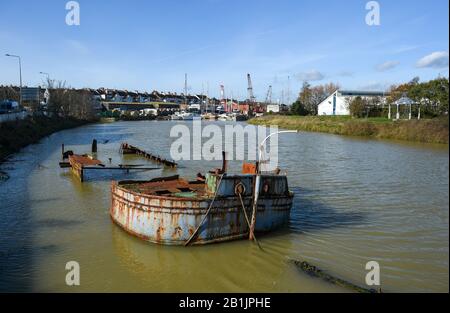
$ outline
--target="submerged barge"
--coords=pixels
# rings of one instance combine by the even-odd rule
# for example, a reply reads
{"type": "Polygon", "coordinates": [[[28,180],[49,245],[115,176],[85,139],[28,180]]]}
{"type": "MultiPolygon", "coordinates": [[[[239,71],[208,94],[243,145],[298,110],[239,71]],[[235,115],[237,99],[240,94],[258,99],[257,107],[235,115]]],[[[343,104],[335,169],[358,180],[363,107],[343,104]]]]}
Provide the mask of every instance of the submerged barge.
{"type": "Polygon", "coordinates": [[[272,174],[258,174],[260,181],[259,196],[254,207],[254,189],[257,173],[232,175],[211,172],[194,181],[189,181],[177,176],[159,178],[148,181],[121,181],[112,183],[112,204],[109,212],[113,221],[126,231],[145,240],[159,244],[178,245],[211,243],[232,240],[249,237],[251,231],[249,220],[254,210],[254,232],[266,232],[276,229],[288,222],[293,199],[293,193],[289,191],[286,175],[272,174]]]}

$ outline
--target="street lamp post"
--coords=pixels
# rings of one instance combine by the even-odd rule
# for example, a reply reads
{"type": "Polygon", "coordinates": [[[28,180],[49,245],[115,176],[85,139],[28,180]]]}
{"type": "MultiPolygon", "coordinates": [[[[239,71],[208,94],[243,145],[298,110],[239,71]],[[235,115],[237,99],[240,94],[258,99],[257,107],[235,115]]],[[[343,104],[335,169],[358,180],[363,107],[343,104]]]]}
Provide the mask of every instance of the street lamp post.
{"type": "Polygon", "coordinates": [[[42,72],[39,72],[39,74],[46,75],[48,81],[50,78],[49,73],[44,72],[40,71],[42,72]]]}
{"type": "Polygon", "coordinates": [[[17,55],[6,54],[5,56],[9,57],[13,57],[18,59],[19,64],[19,68],[20,84],[20,98],[19,96],[20,107],[22,107],[22,79],[21,62],[21,57],[17,55]]]}

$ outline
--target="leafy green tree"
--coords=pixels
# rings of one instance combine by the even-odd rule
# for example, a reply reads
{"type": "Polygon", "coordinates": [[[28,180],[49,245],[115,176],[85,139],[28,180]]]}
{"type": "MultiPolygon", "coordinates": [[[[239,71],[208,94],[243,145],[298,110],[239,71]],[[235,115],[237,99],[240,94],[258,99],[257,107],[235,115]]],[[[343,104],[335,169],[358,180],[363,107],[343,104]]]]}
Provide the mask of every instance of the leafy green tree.
{"type": "Polygon", "coordinates": [[[309,115],[309,112],[305,107],[300,101],[301,100],[298,100],[292,104],[291,109],[292,114],[304,116],[309,115]]]}
{"type": "Polygon", "coordinates": [[[358,96],[351,100],[350,101],[349,106],[349,110],[352,117],[362,118],[363,117],[367,116],[368,110],[368,106],[367,101],[365,101],[362,97],[358,96]]]}
{"type": "Polygon", "coordinates": [[[419,78],[416,77],[408,83],[396,86],[392,86],[390,90],[390,94],[387,101],[393,103],[404,94],[406,95],[418,104],[414,106],[413,111],[416,110],[420,107],[422,114],[429,116],[436,116],[448,114],[449,98],[449,79],[440,77],[436,79],[425,82],[419,82],[419,78]]]}

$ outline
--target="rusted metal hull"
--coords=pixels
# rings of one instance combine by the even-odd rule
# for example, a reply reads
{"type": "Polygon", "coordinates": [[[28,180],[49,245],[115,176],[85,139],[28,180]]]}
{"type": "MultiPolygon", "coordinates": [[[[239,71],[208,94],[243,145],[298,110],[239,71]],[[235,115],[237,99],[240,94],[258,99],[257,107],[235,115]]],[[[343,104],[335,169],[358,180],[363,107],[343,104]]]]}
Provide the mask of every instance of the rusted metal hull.
{"type": "MultiPolygon", "coordinates": [[[[116,182],[112,182],[112,202],[110,213],[112,220],[126,231],[142,239],[159,244],[184,245],[201,223],[197,235],[191,244],[204,244],[232,240],[247,237],[249,230],[239,197],[233,194],[231,190],[236,179],[231,178],[219,188],[221,195],[214,200],[211,210],[202,225],[201,222],[211,204],[212,198],[204,199],[160,196],[143,194],[129,190],[116,182]]],[[[289,218],[293,195],[287,191],[281,194],[262,196],[258,202],[255,232],[267,232],[286,224],[289,218]]],[[[247,215],[251,215],[251,175],[243,183],[249,187],[243,197],[243,201],[246,208],[247,215]]]]}

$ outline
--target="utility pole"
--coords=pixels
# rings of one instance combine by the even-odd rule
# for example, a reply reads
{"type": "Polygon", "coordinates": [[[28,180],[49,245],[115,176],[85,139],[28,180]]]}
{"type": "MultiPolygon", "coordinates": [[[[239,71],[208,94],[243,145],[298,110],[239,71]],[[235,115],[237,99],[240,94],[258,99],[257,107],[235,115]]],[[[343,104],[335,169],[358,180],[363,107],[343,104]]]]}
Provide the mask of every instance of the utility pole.
{"type": "Polygon", "coordinates": [[[46,75],[48,81],[50,78],[49,73],[44,72],[40,71],[42,72],[39,72],[39,74],[46,75]]]}
{"type": "Polygon", "coordinates": [[[287,105],[288,105],[292,104],[290,102],[290,76],[288,76],[288,80],[287,93],[287,105]]]}

